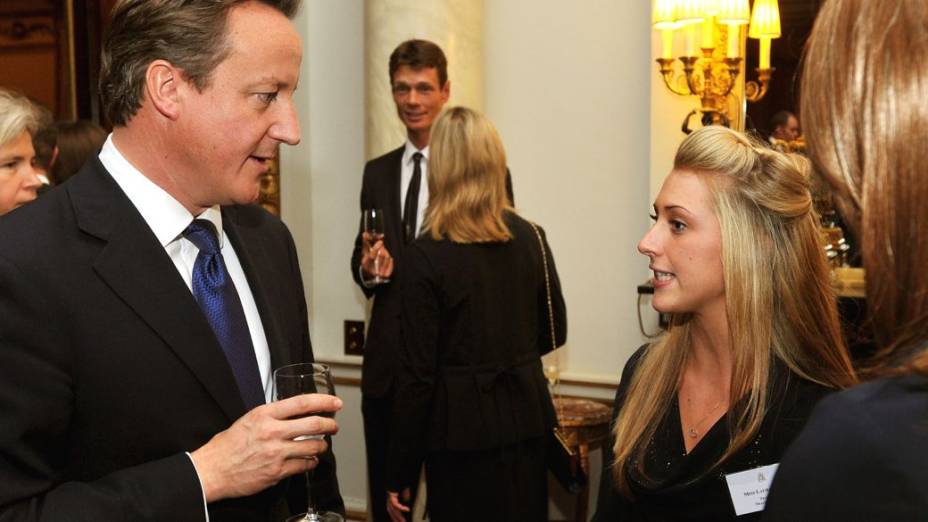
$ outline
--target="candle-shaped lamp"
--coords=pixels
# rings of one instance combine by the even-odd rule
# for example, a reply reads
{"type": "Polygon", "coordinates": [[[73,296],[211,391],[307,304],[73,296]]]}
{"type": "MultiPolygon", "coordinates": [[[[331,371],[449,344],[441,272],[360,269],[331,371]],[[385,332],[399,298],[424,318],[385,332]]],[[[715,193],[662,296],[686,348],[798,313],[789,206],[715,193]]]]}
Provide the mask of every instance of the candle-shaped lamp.
{"type": "Polygon", "coordinates": [[[750,19],[750,8],[748,0],[718,0],[718,22],[728,26],[728,42],[726,56],[730,58],[736,58],[740,56],[741,42],[741,25],[747,25],[750,19]]]}
{"type": "Polygon", "coordinates": [[[781,32],[779,12],[777,0],[756,0],[752,14],[749,32],[748,36],[755,39],[759,39],[759,69],[763,70],[770,69],[770,46],[771,40],[781,36],[781,32]]]}
{"type": "Polygon", "coordinates": [[[676,5],[676,12],[677,22],[684,30],[684,39],[685,43],[684,56],[696,56],[696,38],[695,25],[704,21],[704,15],[701,8],[701,0],[677,0],[676,5]]]}
{"type": "Polygon", "coordinates": [[[718,14],[718,0],[701,0],[701,12],[703,16],[703,20],[701,49],[714,49],[716,44],[715,39],[716,32],[715,29],[715,18],[718,14]]]}
{"type": "Polygon", "coordinates": [[[676,12],[676,0],[654,0],[652,15],[652,23],[655,29],[661,31],[662,42],[661,53],[661,58],[666,59],[672,59],[673,31],[677,27],[676,12]]]}

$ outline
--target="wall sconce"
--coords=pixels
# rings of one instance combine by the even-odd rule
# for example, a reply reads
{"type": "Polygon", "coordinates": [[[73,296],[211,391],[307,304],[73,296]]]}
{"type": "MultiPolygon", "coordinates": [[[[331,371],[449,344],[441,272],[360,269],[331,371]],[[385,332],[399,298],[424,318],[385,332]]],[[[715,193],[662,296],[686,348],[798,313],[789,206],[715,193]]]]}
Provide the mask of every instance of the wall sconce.
{"type": "MultiPolygon", "coordinates": [[[[661,55],[657,60],[662,78],[667,88],[676,94],[686,96],[694,95],[700,97],[703,122],[729,125],[727,98],[736,84],[743,60],[741,56],[742,27],[749,24],[748,37],[759,40],[759,55],[758,80],[745,83],[745,99],[754,102],[762,99],[766,93],[774,68],[770,67],[770,42],[781,35],[777,0],[755,0],[752,13],[748,0],[653,0],[652,22],[655,29],[661,31],[662,40],[661,55]],[[684,48],[679,57],[683,70],[683,75],[677,75],[674,70],[673,44],[675,31],[684,31],[684,48]],[[699,48],[701,56],[696,51],[696,27],[700,28],[699,48]]],[[[684,121],[684,132],[688,131],[689,119],[696,111],[684,121]]]]}

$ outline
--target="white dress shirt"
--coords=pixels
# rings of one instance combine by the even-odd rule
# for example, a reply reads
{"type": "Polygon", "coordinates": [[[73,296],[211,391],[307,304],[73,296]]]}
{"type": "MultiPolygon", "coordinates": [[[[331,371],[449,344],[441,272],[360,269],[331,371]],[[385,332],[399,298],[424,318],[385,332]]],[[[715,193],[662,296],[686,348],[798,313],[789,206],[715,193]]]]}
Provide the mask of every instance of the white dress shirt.
{"type": "Polygon", "coordinates": [[[402,158],[401,169],[401,196],[400,203],[401,215],[405,213],[405,205],[406,197],[413,174],[415,163],[413,157],[413,153],[420,152],[423,156],[420,160],[421,177],[420,182],[419,196],[417,205],[416,230],[417,237],[422,228],[426,210],[429,200],[429,195],[427,177],[428,171],[429,145],[419,151],[409,140],[407,140],[402,158]]]}
{"type": "MultiPolygon", "coordinates": [[[[199,251],[197,247],[183,236],[183,232],[194,218],[177,200],[145,176],[124,157],[116,147],[110,134],[100,152],[99,159],[141,215],[174,264],[184,282],[192,293],[192,276],[194,264],[199,251]]],[[[209,220],[216,227],[221,253],[242,305],[255,353],[266,400],[272,402],[273,387],[269,349],[263,325],[254,298],[238,257],[231,242],[225,240],[220,209],[218,205],[206,210],[195,218],[209,220]]]]}

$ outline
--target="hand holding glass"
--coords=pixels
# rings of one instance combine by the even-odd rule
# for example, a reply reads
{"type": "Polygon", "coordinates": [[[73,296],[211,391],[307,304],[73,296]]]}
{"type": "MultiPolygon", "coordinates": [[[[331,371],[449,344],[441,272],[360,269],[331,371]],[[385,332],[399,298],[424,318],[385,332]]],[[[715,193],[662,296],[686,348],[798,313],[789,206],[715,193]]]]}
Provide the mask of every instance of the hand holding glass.
{"type": "MultiPolygon", "coordinates": [[[[329,367],[323,364],[305,363],[300,363],[279,368],[274,371],[275,394],[277,401],[303,394],[318,393],[335,395],[329,367]]],[[[311,494],[311,487],[312,471],[307,471],[305,476],[307,492],[307,512],[290,518],[286,522],[343,522],[343,517],[337,513],[324,511],[320,512],[315,510],[311,494]]],[[[304,435],[294,440],[303,440],[313,438],[323,438],[323,435],[304,435]]],[[[327,417],[334,417],[334,412],[321,412],[316,415],[327,417]]]]}
{"type": "MultiPolygon", "coordinates": [[[[383,240],[385,228],[383,211],[379,209],[367,209],[363,211],[363,233],[362,237],[365,243],[365,247],[369,253],[376,243],[383,240]]],[[[368,281],[372,283],[379,284],[389,282],[390,279],[380,276],[380,251],[373,254],[373,278],[368,281]]]]}

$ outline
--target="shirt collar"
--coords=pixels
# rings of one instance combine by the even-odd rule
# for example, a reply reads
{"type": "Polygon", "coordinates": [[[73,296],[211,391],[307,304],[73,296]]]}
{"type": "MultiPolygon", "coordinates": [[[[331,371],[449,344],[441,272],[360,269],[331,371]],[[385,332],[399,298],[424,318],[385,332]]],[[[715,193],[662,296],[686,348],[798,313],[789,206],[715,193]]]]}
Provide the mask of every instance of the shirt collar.
{"type": "Polygon", "coordinates": [[[411,141],[407,140],[405,144],[405,147],[402,160],[404,165],[407,164],[411,164],[413,160],[413,154],[417,152],[421,153],[423,156],[423,160],[427,163],[429,157],[429,153],[430,145],[426,145],[422,150],[418,149],[411,141]]]}
{"type": "MultiPolygon", "coordinates": [[[[163,247],[178,239],[194,218],[176,199],[148,178],[129,162],[116,147],[110,134],[107,138],[98,157],[101,162],[136,208],[163,247]]],[[[218,204],[201,213],[197,218],[210,220],[217,229],[220,249],[224,238],[221,213],[218,204]]]]}

